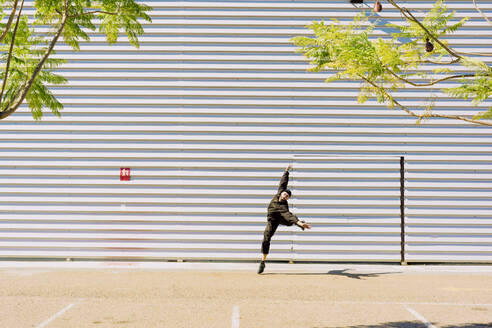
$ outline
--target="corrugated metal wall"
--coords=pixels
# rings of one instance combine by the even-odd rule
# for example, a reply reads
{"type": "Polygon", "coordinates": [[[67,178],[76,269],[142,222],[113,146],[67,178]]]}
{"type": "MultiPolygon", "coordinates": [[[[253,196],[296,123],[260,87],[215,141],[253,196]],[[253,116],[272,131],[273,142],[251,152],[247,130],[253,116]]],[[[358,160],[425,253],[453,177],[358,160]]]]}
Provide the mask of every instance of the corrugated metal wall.
{"type": "Polygon", "coordinates": [[[400,157],[370,156],[295,156],[292,188],[294,196],[293,209],[301,217],[307,217],[316,228],[310,233],[295,233],[293,247],[295,260],[336,260],[401,261],[401,237],[400,192],[400,157]]]}
{"type": "MultiPolygon", "coordinates": [[[[266,208],[287,162],[295,165],[291,180],[295,196],[291,203],[294,212],[314,223],[314,229],[304,232],[283,226],[274,236],[270,259],[324,261],[400,261],[399,156],[406,156],[406,261],[492,261],[492,129],[448,120],[432,120],[420,126],[400,111],[391,111],[371,100],[360,106],[355,100],[360,84],[350,81],[323,83],[328,74],[306,73],[307,64],[288,39],[309,32],[303,27],[314,20],[336,18],[345,24],[360,10],[346,1],[145,1],[154,7],[152,24],[147,25],[138,51],[124,41],[109,47],[98,34],[77,53],[59,44],[57,56],[70,59],[60,71],[70,80],[69,85],[52,88],[65,107],[62,120],[47,114],[41,122],[34,122],[26,108],[0,123],[0,257],[51,258],[234,259],[258,259],[266,208]],[[119,167],[131,167],[132,179],[128,182],[119,181],[119,167]]],[[[458,9],[456,17],[472,16],[466,27],[450,38],[458,49],[491,51],[492,31],[467,1],[449,1],[449,7],[458,9]]],[[[477,111],[467,103],[441,96],[434,110],[465,114],[477,111]]],[[[430,90],[400,92],[407,104],[420,104],[430,90]]],[[[384,22],[399,22],[399,13],[384,6],[384,22]]],[[[418,9],[429,9],[433,2],[406,1],[406,7],[418,9]]],[[[479,2],[484,13],[492,16],[492,1],[479,2]]],[[[383,38],[388,32],[382,27],[376,31],[383,38]]]]}

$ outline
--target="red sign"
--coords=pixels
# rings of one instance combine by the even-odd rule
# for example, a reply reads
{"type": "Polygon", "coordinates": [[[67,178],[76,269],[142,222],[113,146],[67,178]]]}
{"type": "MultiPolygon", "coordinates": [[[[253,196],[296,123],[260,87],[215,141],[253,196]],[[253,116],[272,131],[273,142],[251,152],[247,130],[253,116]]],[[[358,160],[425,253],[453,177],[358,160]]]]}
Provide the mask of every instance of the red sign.
{"type": "Polygon", "coordinates": [[[120,181],[130,181],[130,168],[120,168],[120,181]]]}

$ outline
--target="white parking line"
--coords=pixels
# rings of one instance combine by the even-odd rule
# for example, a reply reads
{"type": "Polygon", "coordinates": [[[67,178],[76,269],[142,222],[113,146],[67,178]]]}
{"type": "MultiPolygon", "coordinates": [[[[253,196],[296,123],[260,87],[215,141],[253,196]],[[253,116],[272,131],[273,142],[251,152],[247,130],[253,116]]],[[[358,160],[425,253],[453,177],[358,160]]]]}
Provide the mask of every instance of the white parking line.
{"type": "Polygon", "coordinates": [[[435,326],[430,323],[427,319],[411,308],[407,306],[404,307],[408,310],[406,311],[408,311],[418,319],[425,324],[427,328],[436,328],[435,326]]]}
{"type": "Polygon", "coordinates": [[[231,324],[231,328],[239,328],[240,326],[240,316],[239,305],[238,307],[237,305],[233,307],[231,324]]]}
{"type": "Polygon", "coordinates": [[[55,319],[60,316],[74,306],[73,302],[72,304],[70,304],[48,319],[37,326],[35,327],[37,328],[41,328],[46,327],[49,323],[55,319]]]}

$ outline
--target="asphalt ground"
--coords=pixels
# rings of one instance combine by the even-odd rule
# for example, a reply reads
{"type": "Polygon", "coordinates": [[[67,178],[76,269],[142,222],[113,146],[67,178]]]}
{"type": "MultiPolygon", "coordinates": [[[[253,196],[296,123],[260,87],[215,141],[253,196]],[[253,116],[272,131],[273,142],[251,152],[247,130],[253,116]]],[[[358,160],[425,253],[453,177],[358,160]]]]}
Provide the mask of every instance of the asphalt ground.
{"type": "Polygon", "coordinates": [[[257,264],[211,263],[54,262],[18,262],[0,261],[0,327],[65,327],[220,327],[289,328],[314,327],[318,328],[337,327],[365,328],[452,327],[492,327],[492,266],[424,266],[325,264],[294,264],[268,263],[264,274],[256,275],[257,264]]]}

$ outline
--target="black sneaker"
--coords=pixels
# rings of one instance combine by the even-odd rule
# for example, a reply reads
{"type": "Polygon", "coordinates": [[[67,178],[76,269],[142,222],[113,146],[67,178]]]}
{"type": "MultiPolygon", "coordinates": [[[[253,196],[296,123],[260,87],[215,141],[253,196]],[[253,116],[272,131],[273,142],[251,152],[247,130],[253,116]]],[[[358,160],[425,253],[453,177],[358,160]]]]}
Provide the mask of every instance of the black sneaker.
{"type": "Polygon", "coordinates": [[[265,267],[265,261],[261,261],[259,266],[258,271],[257,273],[260,274],[264,271],[265,267]]]}

